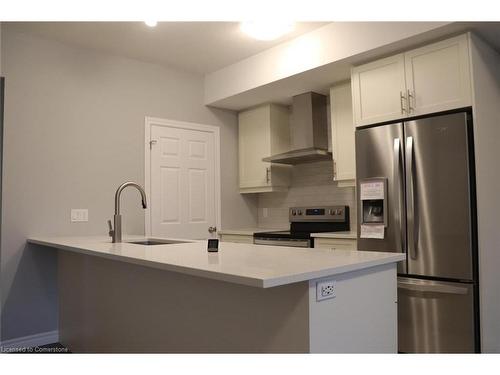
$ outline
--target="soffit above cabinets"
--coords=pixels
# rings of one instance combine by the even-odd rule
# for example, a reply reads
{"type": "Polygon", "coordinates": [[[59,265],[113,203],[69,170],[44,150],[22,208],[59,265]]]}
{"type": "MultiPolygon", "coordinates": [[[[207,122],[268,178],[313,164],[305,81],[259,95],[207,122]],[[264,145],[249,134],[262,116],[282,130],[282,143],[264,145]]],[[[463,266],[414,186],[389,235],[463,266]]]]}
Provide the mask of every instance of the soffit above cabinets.
{"type": "Polygon", "coordinates": [[[469,30],[478,34],[500,52],[500,39],[494,37],[500,34],[500,22],[407,23],[414,26],[407,31],[402,23],[372,23],[360,22],[358,27],[365,30],[363,35],[354,35],[349,38],[347,31],[354,23],[332,23],[312,31],[291,41],[282,44],[247,59],[205,76],[205,105],[238,111],[268,102],[290,105],[292,96],[311,91],[327,95],[331,86],[350,79],[350,71],[352,66],[361,64],[387,56],[422,46],[432,42],[454,36],[469,30]],[[300,67],[287,66],[283,69],[283,64],[293,65],[293,47],[289,47],[298,40],[302,40],[319,34],[317,43],[320,53],[310,56],[309,60],[300,67]],[[345,38],[335,40],[335,27],[342,31],[345,38]],[[393,38],[390,34],[391,27],[396,27],[398,31],[397,38],[393,38]],[[367,32],[375,27],[381,30],[376,37],[367,32]],[[325,52],[329,43],[339,48],[331,47],[329,51],[325,52]],[[341,46],[340,43],[348,44],[350,47],[341,46]],[[239,74],[243,70],[246,74],[239,74]]]}

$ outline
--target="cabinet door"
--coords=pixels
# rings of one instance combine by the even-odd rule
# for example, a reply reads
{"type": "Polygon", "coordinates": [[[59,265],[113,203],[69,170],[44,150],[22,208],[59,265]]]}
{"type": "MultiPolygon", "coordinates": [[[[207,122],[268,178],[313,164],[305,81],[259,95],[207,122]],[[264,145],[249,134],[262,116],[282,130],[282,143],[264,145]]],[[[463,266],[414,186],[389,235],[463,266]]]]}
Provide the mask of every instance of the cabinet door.
{"type": "Polygon", "coordinates": [[[253,236],[248,235],[228,234],[221,234],[220,237],[221,242],[227,242],[240,243],[253,244],[253,236]]]}
{"type": "Polygon", "coordinates": [[[266,106],[246,111],[239,113],[239,172],[240,188],[247,188],[264,187],[270,185],[270,163],[262,161],[262,158],[269,156],[271,154],[270,133],[270,125],[269,106],[266,106]]]}
{"type": "Polygon", "coordinates": [[[332,148],[334,163],[334,180],[351,182],[354,187],[355,172],[356,168],[355,161],[355,129],[353,121],[352,106],[351,83],[341,85],[330,88],[330,102],[332,134],[332,148]]]}
{"type": "Polygon", "coordinates": [[[356,245],[357,241],[354,239],[343,239],[321,238],[315,238],[314,243],[314,248],[326,249],[335,250],[349,250],[354,251],[358,249],[356,245]]]}
{"type": "Polygon", "coordinates": [[[408,91],[408,109],[410,116],[419,115],[464,107],[471,105],[471,85],[469,63],[467,34],[410,51],[405,54],[405,62],[406,80],[408,91]]]}
{"type": "Polygon", "coordinates": [[[376,61],[352,69],[352,89],[354,112],[355,126],[367,125],[401,118],[406,116],[405,97],[406,93],[404,55],[401,54],[376,61]]]}

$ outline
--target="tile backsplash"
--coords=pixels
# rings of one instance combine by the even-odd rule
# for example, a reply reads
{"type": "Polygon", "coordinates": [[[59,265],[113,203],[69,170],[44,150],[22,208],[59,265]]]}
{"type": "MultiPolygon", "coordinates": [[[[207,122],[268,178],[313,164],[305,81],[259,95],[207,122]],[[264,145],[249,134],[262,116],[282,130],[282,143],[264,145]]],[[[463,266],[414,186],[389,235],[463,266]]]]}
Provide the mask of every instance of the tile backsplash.
{"type": "Polygon", "coordinates": [[[337,187],[337,183],[333,181],[333,161],[322,161],[318,162],[295,165],[292,169],[292,175],[291,184],[287,192],[260,193],[258,199],[258,226],[264,228],[285,228],[289,226],[288,215],[289,207],[298,206],[321,205],[348,205],[350,208],[350,224],[351,230],[356,230],[356,206],[355,191],[354,187],[337,187]]]}

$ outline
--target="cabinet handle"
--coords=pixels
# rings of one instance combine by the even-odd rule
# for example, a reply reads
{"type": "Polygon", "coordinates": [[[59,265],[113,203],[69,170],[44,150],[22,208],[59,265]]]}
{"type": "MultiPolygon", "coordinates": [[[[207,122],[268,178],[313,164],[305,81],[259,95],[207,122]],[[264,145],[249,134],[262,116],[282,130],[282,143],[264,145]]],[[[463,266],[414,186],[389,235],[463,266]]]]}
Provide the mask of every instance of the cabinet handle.
{"type": "Polygon", "coordinates": [[[337,178],[336,162],[334,159],[333,164],[333,180],[336,180],[337,178]]]}
{"type": "Polygon", "coordinates": [[[266,167],[266,183],[269,184],[270,180],[269,174],[270,172],[270,168],[268,167],[266,167]]]}
{"type": "Polygon", "coordinates": [[[400,91],[400,98],[401,114],[405,114],[406,110],[407,112],[405,105],[406,98],[403,92],[404,91],[400,91]]]}
{"type": "Polygon", "coordinates": [[[410,114],[415,109],[412,106],[412,100],[414,99],[414,95],[412,94],[410,89],[407,90],[408,98],[408,110],[410,114]]]}

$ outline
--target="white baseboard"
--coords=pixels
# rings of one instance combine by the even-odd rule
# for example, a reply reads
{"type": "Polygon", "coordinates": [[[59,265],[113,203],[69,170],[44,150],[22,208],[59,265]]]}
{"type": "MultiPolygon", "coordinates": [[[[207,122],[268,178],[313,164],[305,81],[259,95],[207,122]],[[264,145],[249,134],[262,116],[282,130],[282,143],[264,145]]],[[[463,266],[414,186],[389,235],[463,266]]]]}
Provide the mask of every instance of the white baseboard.
{"type": "Polygon", "coordinates": [[[17,338],[7,340],[0,342],[0,347],[7,349],[8,348],[25,348],[39,346],[59,342],[59,333],[56,329],[55,331],[51,331],[17,338]]]}

